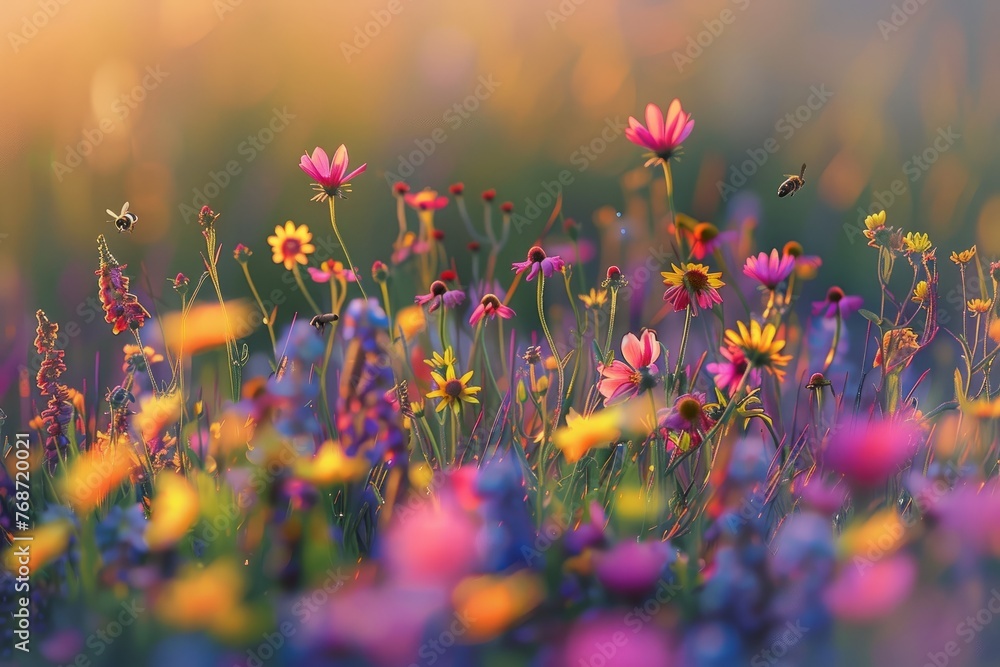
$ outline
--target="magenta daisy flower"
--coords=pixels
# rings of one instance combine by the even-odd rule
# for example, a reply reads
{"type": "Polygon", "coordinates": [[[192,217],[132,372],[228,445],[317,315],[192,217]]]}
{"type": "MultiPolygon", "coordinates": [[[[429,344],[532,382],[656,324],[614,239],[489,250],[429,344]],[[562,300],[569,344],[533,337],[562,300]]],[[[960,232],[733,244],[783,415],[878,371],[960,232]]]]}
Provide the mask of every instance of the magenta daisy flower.
{"type": "Polygon", "coordinates": [[[502,304],[499,298],[494,294],[490,293],[483,296],[479,304],[475,309],[472,314],[469,321],[470,325],[476,325],[479,321],[485,317],[492,319],[498,316],[504,319],[509,319],[515,315],[514,310],[502,304]]]}
{"type": "Polygon", "coordinates": [[[314,187],[318,192],[311,200],[324,202],[329,197],[345,198],[344,192],[350,192],[350,180],[366,171],[367,163],[363,164],[358,168],[348,174],[348,153],[346,146],[342,144],[336,151],[331,162],[325,150],[320,147],[316,147],[311,156],[307,152],[300,158],[300,168],[315,180],[314,187]]]}
{"type": "MultiPolygon", "coordinates": [[[[726,361],[713,362],[706,365],[706,370],[712,374],[716,386],[732,394],[737,388],[747,368],[748,361],[742,349],[734,346],[728,346],[720,348],[720,354],[726,361]]],[[[748,378],[748,386],[755,386],[760,384],[760,370],[754,369],[748,378]]]]}
{"type": "Polygon", "coordinates": [[[779,254],[778,249],[772,249],[770,255],[761,251],[756,257],[751,256],[747,259],[743,270],[744,274],[756,280],[769,289],[773,290],[792,273],[795,267],[795,260],[792,256],[779,254]]]}
{"type": "Polygon", "coordinates": [[[449,290],[446,284],[440,280],[436,280],[431,284],[429,293],[415,297],[415,303],[421,305],[428,305],[428,312],[433,312],[443,305],[450,308],[454,308],[463,302],[465,295],[461,290],[449,290]]]}
{"type": "Polygon", "coordinates": [[[828,290],[826,298],[821,301],[813,302],[813,315],[818,315],[823,312],[825,318],[833,318],[839,313],[841,318],[845,317],[855,312],[861,308],[863,304],[863,297],[852,295],[846,295],[841,288],[834,286],[828,290]]]}
{"type": "Polygon", "coordinates": [[[519,274],[528,270],[527,281],[531,281],[541,271],[546,278],[550,278],[555,271],[562,271],[566,263],[558,256],[547,256],[544,250],[538,246],[534,246],[528,251],[527,260],[523,262],[516,262],[512,264],[512,270],[519,274]]]}
{"type": "Polygon", "coordinates": [[[598,368],[601,378],[598,383],[598,390],[605,398],[605,404],[610,405],[636,395],[655,386],[658,369],[654,363],[660,354],[660,347],[654,331],[645,329],[640,339],[630,332],[623,337],[621,349],[625,361],[615,360],[609,365],[600,364],[598,368]]]}
{"type": "Polygon", "coordinates": [[[658,106],[652,103],[648,104],[645,111],[645,126],[633,117],[629,117],[629,126],[625,131],[625,135],[632,143],[649,150],[652,154],[645,166],[650,166],[666,160],[673,156],[693,130],[694,122],[690,115],[684,112],[678,99],[674,99],[668,108],[666,118],[658,106]]]}

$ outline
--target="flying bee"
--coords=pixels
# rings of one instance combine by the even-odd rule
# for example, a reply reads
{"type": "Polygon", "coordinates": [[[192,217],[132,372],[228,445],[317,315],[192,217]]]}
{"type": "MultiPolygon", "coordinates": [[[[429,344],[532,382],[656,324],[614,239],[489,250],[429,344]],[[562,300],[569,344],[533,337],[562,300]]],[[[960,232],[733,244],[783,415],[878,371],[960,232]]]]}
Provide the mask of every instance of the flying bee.
{"type": "Polygon", "coordinates": [[[326,313],[328,314],[316,315],[311,319],[310,324],[314,327],[321,333],[323,333],[326,325],[339,320],[339,315],[334,313],[326,313]]]}
{"type": "Polygon", "coordinates": [[[788,195],[794,195],[805,183],[803,176],[806,169],[806,164],[804,163],[801,168],[800,175],[790,174],[785,174],[786,180],[780,185],[777,193],[779,197],[784,197],[788,195]]]}
{"type": "Polygon", "coordinates": [[[136,223],[138,222],[138,216],[129,211],[129,202],[125,202],[121,209],[120,215],[109,209],[105,210],[112,218],[111,222],[115,225],[119,232],[132,232],[136,223]]]}

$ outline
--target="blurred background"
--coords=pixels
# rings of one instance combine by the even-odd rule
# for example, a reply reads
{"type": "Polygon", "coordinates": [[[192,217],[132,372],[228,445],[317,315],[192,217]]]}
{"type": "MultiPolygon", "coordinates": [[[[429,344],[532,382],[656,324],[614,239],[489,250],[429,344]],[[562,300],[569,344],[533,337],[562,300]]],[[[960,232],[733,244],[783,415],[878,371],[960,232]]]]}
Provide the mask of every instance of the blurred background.
{"type": "MultiPolygon", "coordinates": [[[[400,177],[416,189],[464,181],[474,211],[478,192],[494,187],[539,233],[551,209],[541,194],[565,170],[564,213],[582,222],[586,236],[622,207],[642,154],[621,133],[628,116],[679,97],[697,124],[674,171],[679,211],[729,226],[736,190],[759,196],[758,241],[766,249],[796,238],[825,262],[805,297],[820,299],[831,283],[850,293],[874,296],[875,257],[856,232],[867,211],[887,208],[890,224],[928,233],[940,249],[943,286],[957,284],[947,253],[977,243],[984,262],[1000,254],[1000,150],[1000,5],[984,0],[837,0],[512,0],[501,3],[405,0],[251,2],[247,0],[5,0],[0,6],[0,91],[0,387],[0,408],[19,421],[18,370],[28,364],[36,308],[44,308],[68,333],[69,384],[94,375],[90,362],[99,348],[108,350],[110,331],[96,310],[96,235],[105,233],[143,303],[154,313],[177,308],[166,278],[202,271],[196,211],[205,202],[224,214],[219,223],[227,297],[246,295],[239,265],[225,258],[237,242],[251,246],[257,284],[281,281],[265,240],[275,225],[289,219],[328,234],[325,209],[309,202],[309,181],[296,165],[303,150],[347,144],[353,164],[369,163],[337,215],[359,267],[387,257],[397,227],[390,184],[400,177]],[[105,212],[128,200],[140,219],[134,235],[117,235],[105,212]],[[793,199],[776,199],[776,186],[805,161],[807,186],[793,199]]],[[[438,216],[451,252],[460,254],[467,240],[452,205],[438,216]]],[[[520,258],[529,243],[515,241],[509,251],[520,258]]],[[[121,362],[117,354],[98,363],[112,369],[121,362]]]]}

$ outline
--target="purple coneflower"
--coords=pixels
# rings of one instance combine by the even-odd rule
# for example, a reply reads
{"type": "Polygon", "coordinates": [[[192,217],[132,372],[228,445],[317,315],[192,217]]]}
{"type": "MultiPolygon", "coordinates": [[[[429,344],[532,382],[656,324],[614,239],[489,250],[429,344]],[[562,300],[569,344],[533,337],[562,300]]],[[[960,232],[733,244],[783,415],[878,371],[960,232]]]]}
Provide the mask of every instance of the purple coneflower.
{"type": "Polygon", "coordinates": [[[475,309],[470,318],[469,323],[474,326],[485,317],[492,319],[498,316],[504,319],[509,319],[515,315],[515,312],[509,307],[502,304],[500,300],[496,295],[491,293],[483,296],[479,304],[475,309]]]}
{"type": "Polygon", "coordinates": [[[516,262],[512,264],[512,270],[519,274],[527,270],[529,274],[525,277],[527,281],[532,281],[540,270],[546,279],[551,277],[554,272],[563,270],[565,263],[559,256],[547,256],[544,250],[538,246],[534,246],[529,249],[526,262],[516,262]]]}
{"type": "Polygon", "coordinates": [[[829,318],[833,318],[839,313],[840,317],[845,317],[859,310],[863,304],[863,298],[859,296],[846,295],[841,288],[834,286],[828,290],[826,298],[821,301],[813,302],[813,315],[818,315],[824,313],[824,317],[829,318]]]}
{"type": "Polygon", "coordinates": [[[430,286],[429,294],[415,296],[415,303],[419,305],[428,305],[428,312],[433,312],[443,305],[450,308],[453,308],[461,304],[465,297],[465,293],[460,290],[449,290],[446,284],[439,280],[435,280],[430,286]]]}

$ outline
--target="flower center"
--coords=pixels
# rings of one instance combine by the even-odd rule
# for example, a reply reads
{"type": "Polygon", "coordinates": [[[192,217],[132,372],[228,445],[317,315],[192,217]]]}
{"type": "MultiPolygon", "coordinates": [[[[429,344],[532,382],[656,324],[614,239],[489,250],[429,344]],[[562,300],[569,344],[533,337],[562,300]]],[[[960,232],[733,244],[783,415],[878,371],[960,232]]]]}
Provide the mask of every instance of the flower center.
{"type": "Polygon", "coordinates": [[[715,224],[705,222],[697,224],[694,230],[695,238],[703,242],[709,242],[718,237],[719,231],[715,224]]]}
{"type": "Polygon", "coordinates": [[[282,251],[285,256],[294,256],[299,254],[302,246],[301,242],[295,238],[286,238],[283,242],[282,247],[282,251]]]}
{"type": "Polygon", "coordinates": [[[440,296],[444,295],[447,291],[447,287],[445,283],[439,280],[436,280],[431,284],[430,289],[431,294],[435,296],[440,296]]]}
{"type": "Polygon", "coordinates": [[[500,307],[501,303],[496,295],[492,294],[486,294],[481,300],[481,304],[488,309],[496,310],[500,307]]]}
{"type": "Polygon", "coordinates": [[[457,378],[449,381],[445,384],[444,390],[445,394],[451,398],[456,399],[460,397],[464,388],[461,382],[457,378]]]}
{"type": "Polygon", "coordinates": [[[541,262],[546,259],[546,254],[543,249],[538,246],[533,246],[529,251],[527,257],[528,261],[533,263],[537,263],[541,262]]]}
{"type": "Polygon", "coordinates": [[[684,398],[678,405],[677,409],[679,415],[687,421],[693,423],[698,420],[702,411],[702,407],[699,401],[693,398],[684,398]]]}
{"type": "Polygon", "coordinates": [[[684,273],[684,280],[689,289],[696,292],[704,290],[708,285],[708,276],[704,273],[698,270],[690,270],[684,273]]]}
{"type": "Polygon", "coordinates": [[[785,245],[783,250],[784,254],[795,258],[800,257],[804,254],[804,249],[802,245],[795,241],[790,241],[785,245]]]}
{"type": "Polygon", "coordinates": [[[830,303],[839,303],[843,299],[845,295],[842,289],[838,287],[834,286],[828,290],[827,299],[830,303]]]}

